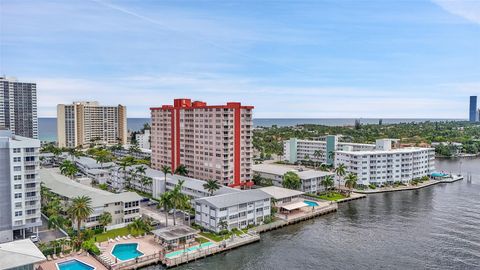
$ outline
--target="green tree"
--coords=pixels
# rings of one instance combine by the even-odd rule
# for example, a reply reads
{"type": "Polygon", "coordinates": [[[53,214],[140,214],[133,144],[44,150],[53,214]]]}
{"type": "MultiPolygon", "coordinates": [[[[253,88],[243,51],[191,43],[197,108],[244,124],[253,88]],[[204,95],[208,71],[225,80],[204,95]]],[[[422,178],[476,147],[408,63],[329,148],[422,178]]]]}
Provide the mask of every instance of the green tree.
{"type": "Polygon", "coordinates": [[[342,163],[338,165],[334,170],[338,179],[337,179],[339,187],[340,187],[340,182],[342,177],[346,175],[346,166],[342,163]]]}
{"type": "Polygon", "coordinates": [[[292,171],[288,171],[290,172],[286,172],[283,176],[282,186],[285,188],[297,190],[300,189],[301,185],[301,180],[297,173],[296,173],[292,171]]]}
{"type": "Polygon", "coordinates": [[[167,182],[167,176],[168,174],[172,174],[172,171],[170,167],[165,165],[161,167],[161,170],[164,174],[164,192],[167,192],[166,186],[167,182]]]}
{"type": "Polygon", "coordinates": [[[175,185],[174,189],[170,191],[170,198],[173,210],[173,224],[175,227],[176,223],[176,215],[177,207],[181,207],[184,202],[184,196],[185,196],[182,192],[182,187],[185,181],[183,180],[179,180],[177,184],[175,185]]]}
{"type": "Polygon", "coordinates": [[[64,160],[60,166],[60,173],[72,179],[78,173],[78,169],[75,164],[68,160],[64,160]]]}
{"type": "Polygon", "coordinates": [[[168,211],[169,209],[172,205],[171,193],[167,191],[160,196],[159,203],[158,207],[162,207],[165,213],[166,228],[167,226],[168,228],[168,211]]]}
{"type": "Polygon", "coordinates": [[[71,218],[77,222],[77,230],[80,231],[82,221],[86,220],[93,212],[93,209],[91,205],[91,198],[87,196],[77,196],[79,197],[74,197],[70,206],[67,211],[71,217],[71,218]]]}
{"type": "Polygon", "coordinates": [[[356,187],[358,178],[356,174],[350,173],[345,177],[345,187],[349,189],[348,196],[350,196],[352,189],[356,187]]]}
{"type": "Polygon", "coordinates": [[[110,212],[104,212],[99,216],[99,220],[98,221],[101,226],[106,230],[106,228],[108,225],[108,224],[112,223],[112,216],[110,212]]]}
{"type": "Polygon", "coordinates": [[[324,177],[321,182],[321,186],[322,184],[327,192],[328,191],[334,186],[334,180],[333,176],[329,175],[328,175],[324,177]]]}
{"type": "Polygon", "coordinates": [[[203,183],[203,188],[209,192],[211,197],[213,194],[216,190],[220,189],[220,185],[215,180],[209,179],[204,185],[203,183]]]}
{"type": "Polygon", "coordinates": [[[188,171],[185,165],[181,164],[175,169],[175,174],[183,176],[188,176],[188,171]]]}

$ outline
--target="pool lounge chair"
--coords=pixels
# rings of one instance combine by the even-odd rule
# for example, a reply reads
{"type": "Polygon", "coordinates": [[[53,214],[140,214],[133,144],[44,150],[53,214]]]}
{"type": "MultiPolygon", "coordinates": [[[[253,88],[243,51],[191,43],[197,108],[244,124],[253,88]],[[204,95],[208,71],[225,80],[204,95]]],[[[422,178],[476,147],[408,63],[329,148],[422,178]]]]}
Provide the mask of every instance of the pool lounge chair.
{"type": "Polygon", "coordinates": [[[131,237],[131,234],[128,234],[127,237],[127,239],[131,239],[132,235],[131,237]]]}
{"type": "Polygon", "coordinates": [[[59,255],[60,258],[64,258],[64,254],[61,252],[59,255]]]}
{"type": "Polygon", "coordinates": [[[125,236],[123,236],[121,237],[125,240],[127,240],[129,239],[125,236]]]}
{"type": "Polygon", "coordinates": [[[52,253],[52,258],[55,260],[59,259],[58,258],[55,253],[53,255],[52,253]]]}
{"type": "Polygon", "coordinates": [[[50,255],[47,255],[47,261],[51,261],[52,259],[50,255]]]}

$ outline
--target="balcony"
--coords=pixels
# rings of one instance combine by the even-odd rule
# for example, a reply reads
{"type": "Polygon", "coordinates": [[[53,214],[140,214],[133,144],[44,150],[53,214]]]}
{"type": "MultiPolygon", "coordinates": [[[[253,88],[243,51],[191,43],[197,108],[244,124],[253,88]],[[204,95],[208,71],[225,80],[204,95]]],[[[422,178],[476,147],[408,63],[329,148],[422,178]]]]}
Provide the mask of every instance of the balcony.
{"type": "Polygon", "coordinates": [[[36,201],[40,200],[40,196],[32,196],[28,197],[25,197],[25,201],[36,201]]]}

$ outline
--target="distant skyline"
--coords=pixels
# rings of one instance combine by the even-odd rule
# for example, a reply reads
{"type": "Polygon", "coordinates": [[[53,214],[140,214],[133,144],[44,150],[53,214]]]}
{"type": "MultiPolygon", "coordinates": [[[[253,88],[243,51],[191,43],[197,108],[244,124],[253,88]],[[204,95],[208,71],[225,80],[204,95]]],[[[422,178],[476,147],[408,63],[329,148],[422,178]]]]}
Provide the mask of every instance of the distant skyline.
{"type": "Polygon", "coordinates": [[[0,0],[0,74],[37,83],[39,117],[56,117],[56,104],[82,100],[97,100],[103,104],[123,104],[127,106],[128,117],[149,117],[149,107],[173,103],[174,98],[186,97],[214,104],[236,101],[255,106],[254,118],[468,118],[469,96],[480,94],[480,1],[469,0],[367,1],[169,1],[60,1],[0,0]]]}

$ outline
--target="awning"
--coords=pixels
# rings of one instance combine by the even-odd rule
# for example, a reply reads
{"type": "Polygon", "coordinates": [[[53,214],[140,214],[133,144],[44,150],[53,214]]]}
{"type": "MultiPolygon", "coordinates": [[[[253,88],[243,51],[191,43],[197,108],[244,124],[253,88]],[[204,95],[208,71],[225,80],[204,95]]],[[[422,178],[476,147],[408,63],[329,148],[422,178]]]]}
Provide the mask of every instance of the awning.
{"type": "Polygon", "coordinates": [[[282,208],[289,211],[297,209],[304,207],[307,207],[308,205],[302,201],[298,201],[300,202],[290,203],[292,204],[282,205],[281,208],[282,208]]]}

